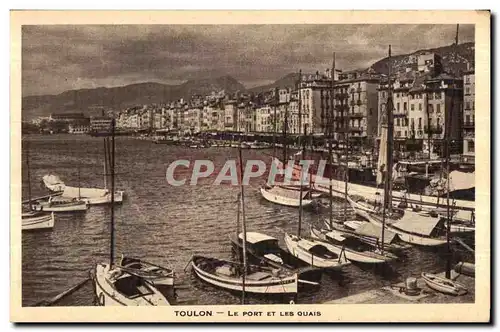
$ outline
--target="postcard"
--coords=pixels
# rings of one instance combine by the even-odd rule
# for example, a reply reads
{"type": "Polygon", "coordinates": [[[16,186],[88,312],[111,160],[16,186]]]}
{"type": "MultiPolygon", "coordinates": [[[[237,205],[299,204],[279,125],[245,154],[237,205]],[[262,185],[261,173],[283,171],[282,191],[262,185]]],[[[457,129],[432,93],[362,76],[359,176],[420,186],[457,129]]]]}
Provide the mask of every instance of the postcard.
{"type": "Polygon", "coordinates": [[[490,11],[11,11],[11,263],[11,322],[488,322],[490,318],[490,11]]]}

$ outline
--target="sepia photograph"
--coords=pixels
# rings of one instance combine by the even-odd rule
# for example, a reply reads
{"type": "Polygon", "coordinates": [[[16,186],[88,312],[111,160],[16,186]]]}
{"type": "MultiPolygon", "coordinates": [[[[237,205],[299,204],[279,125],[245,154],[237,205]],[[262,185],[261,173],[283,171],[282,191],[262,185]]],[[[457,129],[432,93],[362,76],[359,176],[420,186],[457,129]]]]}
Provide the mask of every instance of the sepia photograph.
{"type": "Polygon", "coordinates": [[[64,320],[107,321],[98,315],[104,308],[76,314],[91,307],[139,307],[163,307],[164,315],[132,318],[128,310],[122,321],[311,321],[390,321],[391,311],[382,305],[398,304],[393,321],[410,320],[425,315],[427,321],[486,321],[490,319],[489,38],[489,12],[409,12],[394,13],[354,12],[354,21],[346,20],[341,12],[297,14],[283,12],[280,20],[270,12],[259,19],[258,12],[218,14],[229,21],[218,23],[217,13],[192,12],[192,16],[170,12],[113,21],[113,13],[57,12],[11,12],[12,39],[12,71],[11,148],[11,288],[11,320],[31,321],[64,320]],[[50,317],[51,310],[64,310],[67,318],[50,317]]]}

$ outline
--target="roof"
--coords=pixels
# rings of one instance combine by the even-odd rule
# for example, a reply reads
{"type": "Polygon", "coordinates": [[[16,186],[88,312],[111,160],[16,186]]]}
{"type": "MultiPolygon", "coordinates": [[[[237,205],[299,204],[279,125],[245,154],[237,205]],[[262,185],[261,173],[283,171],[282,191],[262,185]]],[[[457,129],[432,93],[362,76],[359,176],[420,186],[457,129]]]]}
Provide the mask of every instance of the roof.
{"type": "MultiPolygon", "coordinates": [[[[255,244],[259,242],[267,241],[271,240],[272,241],[277,241],[277,239],[268,235],[256,232],[246,232],[246,240],[250,243],[255,244]]],[[[239,236],[240,239],[243,239],[243,233],[240,233],[239,236]]]]}
{"type": "MultiPolygon", "coordinates": [[[[367,236],[379,239],[381,238],[382,230],[383,229],[379,226],[375,225],[371,223],[364,223],[354,231],[360,235],[367,236]]],[[[394,239],[396,235],[395,233],[391,231],[386,229],[384,233],[384,243],[388,244],[392,242],[394,239]]]]}
{"type": "Polygon", "coordinates": [[[424,216],[416,213],[412,211],[405,211],[405,213],[401,219],[392,225],[404,231],[418,234],[423,235],[429,236],[441,220],[439,218],[435,218],[428,216],[424,216]]]}

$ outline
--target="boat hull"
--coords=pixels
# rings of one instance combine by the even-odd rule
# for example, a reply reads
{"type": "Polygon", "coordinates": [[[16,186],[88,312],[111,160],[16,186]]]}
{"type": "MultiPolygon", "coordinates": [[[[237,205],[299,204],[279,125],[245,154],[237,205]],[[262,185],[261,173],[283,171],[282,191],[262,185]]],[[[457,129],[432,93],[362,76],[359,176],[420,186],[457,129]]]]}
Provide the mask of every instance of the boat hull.
{"type": "MultiPolygon", "coordinates": [[[[266,294],[278,294],[297,293],[298,287],[298,279],[296,273],[295,275],[282,278],[275,278],[275,280],[267,281],[255,281],[247,279],[245,282],[245,293],[266,294]]],[[[241,279],[226,277],[213,274],[205,271],[198,266],[196,262],[199,258],[194,257],[191,263],[194,272],[198,278],[212,285],[229,290],[241,292],[243,291],[243,284],[241,279]]]]}
{"type": "Polygon", "coordinates": [[[33,217],[23,218],[22,221],[22,231],[34,230],[41,229],[49,229],[53,228],[54,224],[54,215],[52,212],[50,215],[44,216],[33,217]]]}
{"type": "MultiPolygon", "coordinates": [[[[298,199],[290,198],[273,194],[263,188],[260,188],[260,191],[263,197],[267,200],[273,203],[286,206],[295,207],[299,207],[300,205],[300,200],[298,199]]],[[[302,207],[306,207],[312,205],[313,201],[313,200],[302,199],[302,207]]]]}
{"type": "Polygon", "coordinates": [[[110,281],[111,272],[108,264],[98,264],[95,269],[93,278],[96,298],[99,306],[165,306],[170,305],[166,299],[155,287],[150,286],[154,293],[143,297],[129,298],[115,289],[110,281]]]}
{"type": "Polygon", "coordinates": [[[467,288],[463,285],[457,282],[424,272],[422,274],[422,278],[425,282],[427,286],[433,289],[442,293],[458,296],[459,295],[463,295],[467,292],[467,288]]]}
{"type": "Polygon", "coordinates": [[[340,270],[343,266],[348,264],[347,260],[343,257],[342,257],[340,252],[335,254],[339,255],[339,258],[327,259],[314,255],[306,250],[300,247],[297,241],[294,241],[295,237],[288,235],[290,234],[285,233],[285,243],[288,250],[291,254],[313,267],[319,268],[336,269],[340,270]]]}
{"type": "Polygon", "coordinates": [[[89,208],[86,202],[82,202],[81,204],[72,204],[57,206],[59,205],[42,204],[38,205],[34,205],[33,204],[32,209],[36,211],[55,212],[74,212],[85,211],[89,208]]]}

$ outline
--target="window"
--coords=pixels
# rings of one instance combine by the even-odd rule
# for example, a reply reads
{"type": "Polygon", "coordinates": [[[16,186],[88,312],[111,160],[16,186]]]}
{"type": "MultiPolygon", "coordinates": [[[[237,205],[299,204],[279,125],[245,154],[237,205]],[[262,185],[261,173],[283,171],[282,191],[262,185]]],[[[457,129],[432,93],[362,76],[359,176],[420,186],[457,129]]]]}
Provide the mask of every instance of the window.
{"type": "Polygon", "coordinates": [[[400,126],[400,120],[398,117],[396,120],[396,126],[400,126]]]}
{"type": "Polygon", "coordinates": [[[418,127],[421,128],[422,126],[422,118],[418,118],[418,127]]]}
{"type": "Polygon", "coordinates": [[[411,127],[414,128],[414,118],[411,118],[411,127]]]}
{"type": "Polygon", "coordinates": [[[470,109],[470,103],[468,100],[466,103],[465,109],[468,109],[466,110],[470,109]]]}
{"type": "Polygon", "coordinates": [[[422,104],[421,103],[417,104],[419,105],[419,111],[423,110],[422,109],[422,104]]]}
{"type": "Polygon", "coordinates": [[[440,122],[441,118],[437,118],[436,121],[437,119],[437,127],[440,127],[440,122]]]}
{"type": "Polygon", "coordinates": [[[438,104],[435,106],[437,107],[436,111],[439,115],[441,112],[440,106],[442,105],[438,104]]]}
{"type": "Polygon", "coordinates": [[[476,102],[472,101],[472,110],[476,109],[475,108],[475,103],[476,102]]]}
{"type": "Polygon", "coordinates": [[[470,88],[468,87],[466,87],[466,93],[464,94],[469,95],[470,93],[470,88]]]}
{"type": "Polygon", "coordinates": [[[475,146],[474,147],[474,142],[473,140],[469,140],[467,144],[468,146],[468,151],[470,152],[474,152],[475,146]]]}
{"type": "Polygon", "coordinates": [[[428,96],[428,99],[431,100],[433,99],[433,95],[431,92],[428,96]]]}
{"type": "Polygon", "coordinates": [[[397,111],[401,110],[400,109],[400,104],[398,101],[397,106],[397,111]]]}
{"type": "Polygon", "coordinates": [[[407,130],[404,131],[404,136],[407,137],[408,135],[407,134],[407,130]]]}
{"type": "Polygon", "coordinates": [[[430,104],[429,103],[428,108],[429,113],[433,113],[434,109],[433,110],[433,106],[434,105],[430,104]]]}
{"type": "Polygon", "coordinates": [[[400,137],[401,136],[401,132],[399,131],[396,132],[396,137],[400,137]]]}
{"type": "Polygon", "coordinates": [[[436,92],[434,96],[435,99],[440,99],[440,96],[441,98],[440,92],[436,92]]]}
{"type": "Polygon", "coordinates": [[[470,115],[466,115],[466,121],[467,125],[469,123],[471,123],[470,120],[470,115]]]}
{"type": "Polygon", "coordinates": [[[403,110],[406,111],[407,111],[407,102],[404,102],[403,106],[403,110]]]}
{"type": "Polygon", "coordinates": [[[411,104],[411,111],[414,111],[414,104],[411,104]]]}

